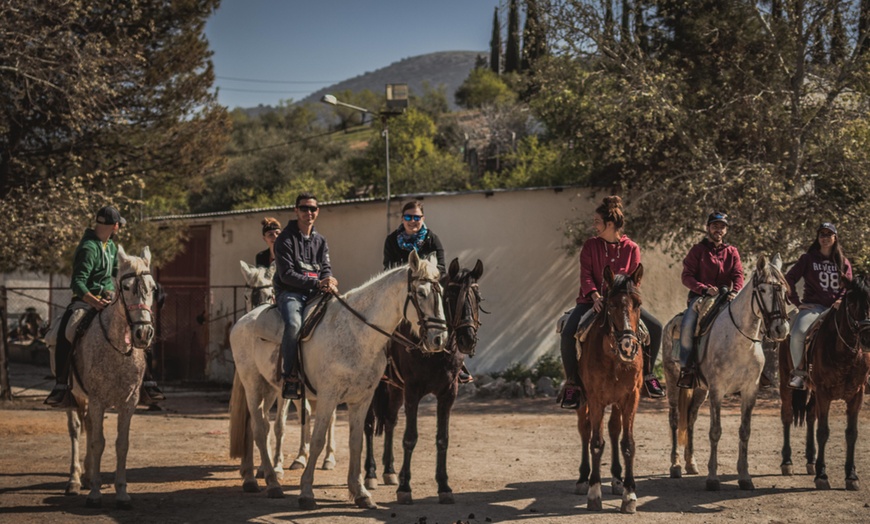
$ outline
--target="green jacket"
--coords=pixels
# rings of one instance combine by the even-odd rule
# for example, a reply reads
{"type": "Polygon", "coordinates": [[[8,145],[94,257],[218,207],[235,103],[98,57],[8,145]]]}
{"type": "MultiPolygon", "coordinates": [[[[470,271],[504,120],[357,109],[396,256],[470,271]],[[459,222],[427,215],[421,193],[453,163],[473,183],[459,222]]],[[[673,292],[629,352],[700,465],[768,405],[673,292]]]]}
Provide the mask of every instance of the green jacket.
{"type": "Polygon", "coordinates": [[[89,292],[96,296],[100,296],[105,291],[115,291],[113,276],[118,276],[118,248],[111,239],[107,241],[104,250],[102,243],[93,229],[87,228],[75,251],[72,275],[70,284],[74,297],[82,298],[89,292]]]}

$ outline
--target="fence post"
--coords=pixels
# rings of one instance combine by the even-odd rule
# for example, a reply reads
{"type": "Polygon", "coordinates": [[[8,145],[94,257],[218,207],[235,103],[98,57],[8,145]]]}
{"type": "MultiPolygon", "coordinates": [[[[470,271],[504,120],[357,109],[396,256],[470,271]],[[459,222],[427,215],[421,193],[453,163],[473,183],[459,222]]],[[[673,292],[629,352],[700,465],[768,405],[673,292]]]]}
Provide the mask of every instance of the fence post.
{"type": "Polygon", "coordinates": [[[7,304],[7,290],[5,286],[0,286],[0,400],[13,400],[9,378],[8,365],[8,332],[7,321],[8,317],[7,304]]]}

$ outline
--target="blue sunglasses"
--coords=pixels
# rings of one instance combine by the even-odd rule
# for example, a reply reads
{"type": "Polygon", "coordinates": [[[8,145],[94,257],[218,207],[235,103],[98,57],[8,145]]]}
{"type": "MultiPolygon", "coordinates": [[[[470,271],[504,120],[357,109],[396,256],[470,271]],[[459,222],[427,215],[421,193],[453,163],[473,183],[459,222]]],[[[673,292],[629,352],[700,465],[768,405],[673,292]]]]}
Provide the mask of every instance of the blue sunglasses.
{"type": "Polygon", "coordinates": [[[404,214],[403,217],[404,221],[413,221],[417,222],[421,221],[423,217],[422,215],[418,215],[404,214]]]}

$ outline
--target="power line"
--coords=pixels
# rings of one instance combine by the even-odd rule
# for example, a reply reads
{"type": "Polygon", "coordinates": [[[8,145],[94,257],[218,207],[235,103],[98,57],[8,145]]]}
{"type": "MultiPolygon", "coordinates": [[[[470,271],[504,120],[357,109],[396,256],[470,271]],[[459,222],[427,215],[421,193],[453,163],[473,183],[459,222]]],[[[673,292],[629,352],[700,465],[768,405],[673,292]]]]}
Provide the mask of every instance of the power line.
{"type": "Polygon", "coordinates": [[[307,94],[313,92],[310,90],[265,90],[249,89],[233,88],[218,86],[217,89],[225,91],[241,92],[256,93],[263,93],[286,94],[307,94]]]}
{"type": "Polygon", "coordinates": [[[320,80],[298,81],[269,80],[265,79],[254,79],[237,77],[217,76],[216,74],[215,78],[219,79],[235,81],[258,83],[288,84],[330,84],[340,82],[335,80],[320,80]]]}

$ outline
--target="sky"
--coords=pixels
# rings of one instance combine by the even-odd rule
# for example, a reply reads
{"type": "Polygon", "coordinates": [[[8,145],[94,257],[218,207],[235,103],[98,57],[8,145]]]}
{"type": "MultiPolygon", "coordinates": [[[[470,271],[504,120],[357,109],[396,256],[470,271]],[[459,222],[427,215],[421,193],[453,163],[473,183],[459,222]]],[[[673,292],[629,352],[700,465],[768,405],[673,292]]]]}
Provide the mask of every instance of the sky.
{"type": "Polygon", "coordinates": [[[499,5],[503,26],[506,22],[506,0],[222,0],[220,7],[207,22],[206,33],[213,55],[219,102],[231,108],[276,105],[281,101],[299,100],[324,87],[389,65],[402,59],[438,51],[480,51],[488,54],[494,8],[499,5]]]}

